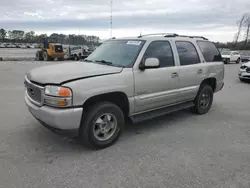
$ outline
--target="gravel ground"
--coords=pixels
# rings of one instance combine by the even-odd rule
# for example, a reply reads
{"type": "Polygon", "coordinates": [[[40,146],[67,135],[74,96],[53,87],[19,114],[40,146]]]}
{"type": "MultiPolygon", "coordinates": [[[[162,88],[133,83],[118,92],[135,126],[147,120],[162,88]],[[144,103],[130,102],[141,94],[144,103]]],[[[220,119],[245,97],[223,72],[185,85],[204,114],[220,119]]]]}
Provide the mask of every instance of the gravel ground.
{"type": "Polygon", "coordinates": [[[56,135],[41,126],[30,114],[25,106],[23,96],[23,81],[24,73],[29,69],[43,65],[45,63],[25,62],[0,62],[0,88],[1,96],[0,101],[1,105],[0,112],[0,188],[7,188],[81,188],[108,188],[112,187],[141,188],[183,188],[223,188],[250,188],[250,125],[249,121],[250,109],[250,83],[241,83],[237,77],[239,65],[232,64],[226,65],[225,86],[223,90],[215,95],[214,103],[209,113],[201,116],[195,115],[186,110],[135,125],[127,125],[125,132],[117,143],[113,146],[103,150],[95,151],[88,150],[80,145],[76,140],[56,135]]]}

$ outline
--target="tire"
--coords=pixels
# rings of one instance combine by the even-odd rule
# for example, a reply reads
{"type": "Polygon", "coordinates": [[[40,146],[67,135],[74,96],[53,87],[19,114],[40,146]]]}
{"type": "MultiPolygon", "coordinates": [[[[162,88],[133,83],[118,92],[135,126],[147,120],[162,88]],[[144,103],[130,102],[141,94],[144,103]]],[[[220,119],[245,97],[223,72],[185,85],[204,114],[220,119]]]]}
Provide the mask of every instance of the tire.
{"type": "Polygon", "coordinates": [[[205,114],[209,111],[213,102],[213,90],[210,85],[202,84],[194,101],[195,106],[192,109],[193,112],[200,115],[205,114]],[[204,96],[205,95],[207,96],[204,96]]]}
{"type": "Polygon", "coordinates": [[[82,144],[89,148],[94,149],[102,149],[108,147],[112,145],[116,142],[123,131],[124,127],[124,115],[121,109],[116,105],[112,103],[108,102],[103,102],[96,104],[89,108],[82,118],[81,127],[80,125],[79,133],[79,137],[82,144]],[[103,126],[107,126],[111,130],[101,130],[104,129],[106,128],[99,128],[103,126]],[[113,122],[113,125],[105,123],[105,122],[109,122],[109,123],[113,122]],[[105,115],[107,116],[106,120],[111,120],[109,121],[105,121],[105,115]],[[115,127],[113,129],[108,126],[112,126],[115,127]],[[105,134],[110,136],[105,138],[105,134]],[[103,137],[103,139],[100,138],[103,137]]]}
{"type": "Polygon", "coordinates": [[[35,60],[40,61],[42,61],[43,60],[42,51],[37,51],[36,54],[35,60]]]}
{"type": "Polygon", "coordinates": [[[225,64],[229,64],[230,63],[230,59],[226,59],[225,64]]]}
{"type": "Polygon", "coordinates": [[[79,59],[77,55],[74,55],[74,60],[76,61],[80,60],[79,59]]]}
{"type": "Polygon", "coordinates": [[[241,82],[246,82],[246,80],[241,78],[239,78],[241,82]]]}
{"type": "Polygon", "coordinates": [[[64,61],[64,57],[60,57],[59,56],[58,61],[64,61]]]}
{"type": "Polygon", "coordinates": [[[236,62],[236,64],[239,64],[240,62],[240,58],[238,58],[236,62]]]}
{"type": "Polygon", "coordinates": [[[47,52],[44,52],[43,55],[43,57],[45,61],[50,61],[50,57],[47,52]]]}

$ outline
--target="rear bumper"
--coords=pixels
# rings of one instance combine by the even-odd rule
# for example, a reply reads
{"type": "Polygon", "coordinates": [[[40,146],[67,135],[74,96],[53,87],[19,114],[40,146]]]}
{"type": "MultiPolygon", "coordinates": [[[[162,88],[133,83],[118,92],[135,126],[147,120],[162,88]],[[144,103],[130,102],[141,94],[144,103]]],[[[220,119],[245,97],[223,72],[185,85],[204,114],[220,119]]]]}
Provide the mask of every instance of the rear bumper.
{"type": "Polygon", "coordinates": [[[83,108],[60,109],[44,106],[39,107],[32,103],[31,102],[25,94],[25,102],[31,114],[40,122],[47,127],[50,127],[51,129],[58,130],[74,130],[79,129],[81,121],[83,108]]]}

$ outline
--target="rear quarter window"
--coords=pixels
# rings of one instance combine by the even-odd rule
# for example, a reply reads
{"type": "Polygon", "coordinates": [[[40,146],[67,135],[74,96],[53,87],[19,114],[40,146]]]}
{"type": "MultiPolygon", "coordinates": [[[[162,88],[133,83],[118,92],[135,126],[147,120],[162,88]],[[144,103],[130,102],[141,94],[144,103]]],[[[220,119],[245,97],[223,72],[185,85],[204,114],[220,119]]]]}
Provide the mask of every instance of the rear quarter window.
{"type": "Polygon", "coordinates": [[[219,51],[213,43],[208,41],[197,41],[197,43],[203,55],[206,62],[211,62],[222,61],[222,59],[221,55],[219,51]]]}

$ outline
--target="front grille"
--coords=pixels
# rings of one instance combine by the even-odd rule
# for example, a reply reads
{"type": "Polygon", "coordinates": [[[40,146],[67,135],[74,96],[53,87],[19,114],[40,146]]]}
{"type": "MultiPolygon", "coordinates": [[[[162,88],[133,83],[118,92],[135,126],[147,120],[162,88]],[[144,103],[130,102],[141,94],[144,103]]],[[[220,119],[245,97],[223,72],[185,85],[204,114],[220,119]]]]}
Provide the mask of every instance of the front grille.
{"type": "Polygon", "coordinates": [[[27,80],[25,80],[25,83],[27,91],[28,96],[33,100],[38,103],[41,104],[42,100],[42,88],[32,83],[27,80]]]}
{"type": "Polygon", "coordinates": [[[250,68],[249,66],[246,70],[247,73],[250,73],[250,68]]]}

